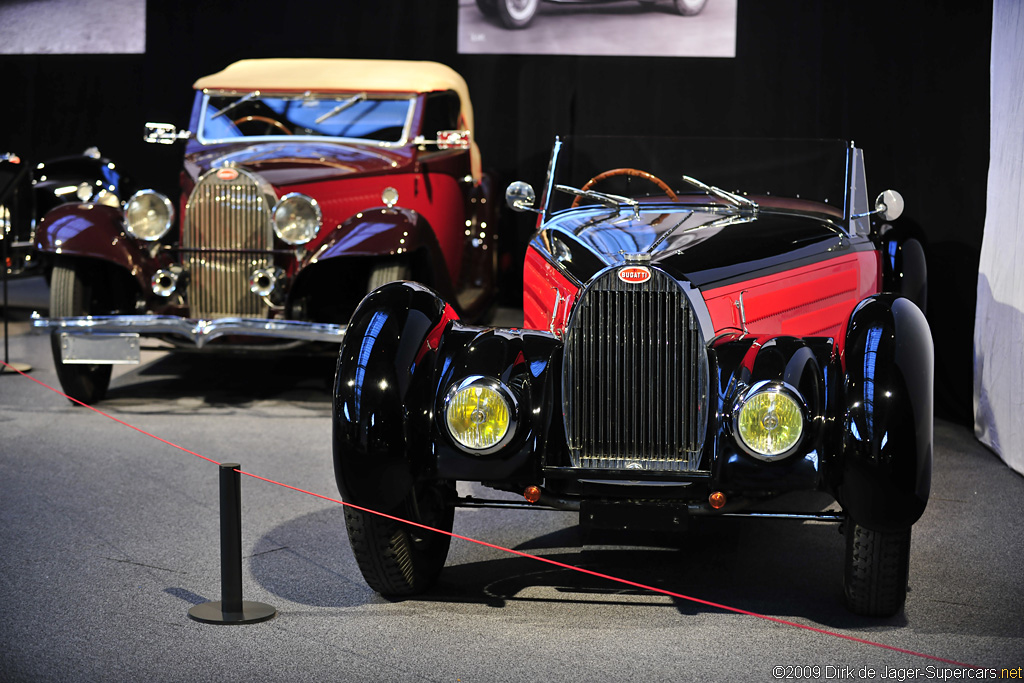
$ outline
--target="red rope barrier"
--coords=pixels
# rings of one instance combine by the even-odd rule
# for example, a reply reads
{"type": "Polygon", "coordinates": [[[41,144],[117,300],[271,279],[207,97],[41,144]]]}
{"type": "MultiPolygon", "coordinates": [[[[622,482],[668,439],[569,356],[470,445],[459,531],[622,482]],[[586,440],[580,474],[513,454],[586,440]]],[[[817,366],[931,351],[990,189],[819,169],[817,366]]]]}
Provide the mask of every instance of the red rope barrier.
{"type": "MultiPolygon", "coordinates": [[[[309,491],[238,469],[239,473],[264,482],[318,498],[333,503],[359,510],[405,524],[510,554],[639,589],[730,612],[874,647],[965,668],[978,669],[982,667],[926,654],[791,621],[717,603],[578,567],[540,556],[527,553],[458,534],[437,529],[415,522],[352,504],[340,499],[309,491]]],[[[20,371],[1,360],[0,364],[47,389],[115,422],[167,445],[215,464],[220,465],[217,461],[154,435],[73,398],[54,388],[20,371]]]]}

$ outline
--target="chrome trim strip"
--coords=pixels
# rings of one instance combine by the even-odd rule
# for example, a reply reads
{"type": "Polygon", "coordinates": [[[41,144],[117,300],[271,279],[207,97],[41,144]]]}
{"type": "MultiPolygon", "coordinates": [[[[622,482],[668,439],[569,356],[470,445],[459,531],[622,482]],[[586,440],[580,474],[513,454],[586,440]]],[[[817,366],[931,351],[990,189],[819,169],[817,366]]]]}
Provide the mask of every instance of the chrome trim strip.
{"type": "Polygon", "coordinates": [[[699,506],[690,506],[690,514],[699,514],[703,517],[713,518],[718,517],[778,519],[805,521],[818,521],[842,523],[846,518],[845,513],[828,511],[807,513],[789,512],[734,512],[720,513],[709,510],[704,505],[699,506]]]}
{"type": "MultiPolygon", "coordinates": [[[[351,143],[382,148],[401,148],[410,144],[411,136],[411,126],[415,114],[417,94],[393,97],[376,97],[372,99],[385,99],[408,100],[410,105],[407,110],[401,138],[397,141],[381,141],[364,138],[355,138],[314,135],[290,135],[240,136],[208,140],[205,136],[205,112],[212,94],[232,96],[237,91],[209,91],[203,90],[202,108],[196,133],[196,138],[201,144],[209,145],[245,142],[274,142],[351,143]]],[[[288,97],[295,98],[295,92],[279,93],[260,91],[260,97],[288,97]]],[[[332,99],[341,93],[320,93],[318,99],[332,99]]]]}
{"type": "Polygon", "coordinates": [[[150,335],[174,335],[186,338],[200,348],[210,341],[219,337],[235,335],[240,336],[340,343],[343,339],[347,325],[284,320],[255,319],[249,318],[189,319],[172,316],[142,315],[98,316],[55,318],[44,318],[37,313],[32,313],[32,331],[39,333],[49,330],[63,330],[73,334],[85,335],[120,332],[150,335]]]}

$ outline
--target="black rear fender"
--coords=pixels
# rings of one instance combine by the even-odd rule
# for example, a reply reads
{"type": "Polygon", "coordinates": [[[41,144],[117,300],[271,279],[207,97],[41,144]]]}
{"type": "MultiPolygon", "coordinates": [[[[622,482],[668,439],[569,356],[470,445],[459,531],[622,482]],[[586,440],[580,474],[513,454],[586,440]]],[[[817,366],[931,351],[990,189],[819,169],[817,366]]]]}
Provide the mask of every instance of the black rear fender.
{"type": "Polygon", "coordinates": [[[897,227],[885,233],[880,239],[879,249],[882,259],[883,290],[901,295],[911,300],[923,311],[927,311],[927,268],[925,251],[921,240],[907,235],[897,227]]]}

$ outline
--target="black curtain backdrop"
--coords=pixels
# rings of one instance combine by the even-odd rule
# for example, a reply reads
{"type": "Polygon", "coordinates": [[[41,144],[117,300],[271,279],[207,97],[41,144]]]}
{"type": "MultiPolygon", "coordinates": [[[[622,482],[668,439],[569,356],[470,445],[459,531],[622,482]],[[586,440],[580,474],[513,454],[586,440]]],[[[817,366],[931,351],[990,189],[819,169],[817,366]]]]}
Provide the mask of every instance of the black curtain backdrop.
{"type": "MultiPolygon", "coordinates": [[[[143,122],[162,121],[187,126],[194,80],[239,59],[254,57],[325,57],[423,59],[445,62],[463,74],[471,90],[484,163],[503,183],[520,178],[539,184],[553,136],[570,133],[848,138],[865,150],[870,192],[897,188],[907,200],[903,222],[919,227],[926,237],[929,272],[929,317],[935,342],[937,415],[965,424],[972,423],[972,342],[978,260],[984,223],[989,144],[989,78],[992,1],[739,0],[735,59],[498,55],[457,54],[457,0],[299,0],[292,3],[149,1],[145,55],[0,55],[4,94],[0,115],[0,151],[13,151],[32,162],[97,146],[136,179],[175,194],[181,147],[142,143],[143,122]]],[[[502,230],[522,247],[531,226],[510,214],[502,230]]],[[[112,14],[109,26],[112,32],[129,30],[112,14]]]]}

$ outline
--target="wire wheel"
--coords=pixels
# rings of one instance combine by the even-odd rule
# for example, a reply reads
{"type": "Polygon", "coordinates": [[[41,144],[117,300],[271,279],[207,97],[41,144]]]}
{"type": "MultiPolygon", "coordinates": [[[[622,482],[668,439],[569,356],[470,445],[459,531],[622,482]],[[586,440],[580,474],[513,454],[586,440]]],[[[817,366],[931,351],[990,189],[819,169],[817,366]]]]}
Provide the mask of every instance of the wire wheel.
{"type": "Polygon", "coordinates": [[[497,12],[504,25],[509,28],[516,29],[524,28],[532,22],[538,8],[539,0],[497,0],[497,12]]]}

